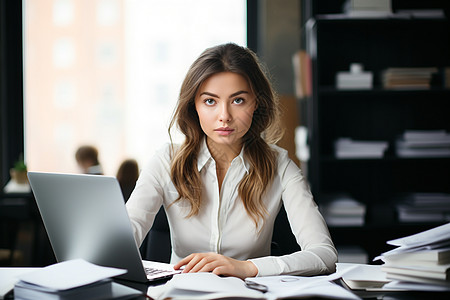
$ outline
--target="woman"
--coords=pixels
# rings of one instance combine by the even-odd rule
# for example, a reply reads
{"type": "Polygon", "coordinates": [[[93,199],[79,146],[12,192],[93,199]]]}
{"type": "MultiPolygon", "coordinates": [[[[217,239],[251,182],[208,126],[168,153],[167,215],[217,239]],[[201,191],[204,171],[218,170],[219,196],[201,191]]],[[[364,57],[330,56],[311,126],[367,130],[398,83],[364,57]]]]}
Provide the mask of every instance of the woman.
{"type": "Polygon", "coordinates": [[[158,209],[163,205],[167,215],[171,232],[172,252],[171,261],[176,269],[184,268],[183,272],[212,272],[219,275],[246,277],[284,274],[313,275],[334,272],[337,255],[325,223],[312,198],[309,188],[298,167],[289,159],[286,151],[272,144],[280,137],[278,118],[279,105],[271,86],[261,67],[255,54],[248,49],[232,44],[226,44],[206,49],[190,68],[182,85],[178,103],[170,127],[176,124],[186,138],[182,145],[169,145],[161,150],[143,171],[127,204],[137,243],[141,243],[151,226],[158,209]],[[282,203],[284,204],[293,232],[302,250],[288,255],[277,257],[270,256],[270,248],[274,222],[282,203]]]}

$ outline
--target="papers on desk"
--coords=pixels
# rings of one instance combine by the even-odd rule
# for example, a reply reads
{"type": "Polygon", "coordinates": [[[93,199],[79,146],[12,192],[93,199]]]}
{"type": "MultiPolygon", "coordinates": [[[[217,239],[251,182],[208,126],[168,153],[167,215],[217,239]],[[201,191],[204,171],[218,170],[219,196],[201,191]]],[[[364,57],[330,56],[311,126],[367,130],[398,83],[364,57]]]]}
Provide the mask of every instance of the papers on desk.
{"type": "Polygon", "coordinates": [[[245,281],[234,277],[220,277],[211,273],[188,273],[176,275],[164,286],[149,287],[148,294],[152,299],[165,299],[170,298],[175,300],[186,299],[221,299],[225,298],[254,299],[281,299],[297,297],[310,297],[314,296],[331,299],[360,299],[356,295],[338,285],[331,282],[342,275],[336,273],[329,276],[304,277],[300,276],[274,276],[247,278],[246,282],[259,284],[267,287],[268,291],[265,293],[246,287],[245,281]]]}
{"type": "Polygon", "coordinates": [[[337,268],[338,272],[343,272],[344,270],[351,269],[347,272],[342,276],[342,280],[350,289],[355,290],[359,290],[374,291],[383,290],[384,285],[390,282],[390,280],[386,278],[386,273],[382,271],[380,265],[355,264],[349,263],[337,263],[337,268]]]}
{"type": "Polygon", "coordinates": [[[450,249],[450,223],[448,223],[429,230],[405,237],[386,242],[391,245],[398,247],[385,253],[375,259],[382,259],[385,263],[381,269],[385,272],[387,278],[394,281],[386,285],[386,287],[393,288],[407,288],[408,290],[431,291],[450,291],[450,265],[449,261],[450,249]]]}
{"type": "Polygon", "coordinates": [[[112,282],[111,278],[126,273],[126,270],[114,268],[97,266],[81,259],[76,259],[63,262],[17,276],[19,280],[14,287],[14,291],[15,299],[112,299],[116,298],[116,295],[126,296],[127,295],[138,295],[137,291],[119,285],[112,282]],[[127,289],[126,292],[123,288],[127,289]]]}
{"type": "Polygon", "coordinates": [[[31,272],[36,270],[40,268],[32,267],[10,267],[2,268],[4,267],[0,268],[0,299],[4,299],[7,294],[14,288],[15,283],[19,281],[18,277],[23,274],[31,272]]]}

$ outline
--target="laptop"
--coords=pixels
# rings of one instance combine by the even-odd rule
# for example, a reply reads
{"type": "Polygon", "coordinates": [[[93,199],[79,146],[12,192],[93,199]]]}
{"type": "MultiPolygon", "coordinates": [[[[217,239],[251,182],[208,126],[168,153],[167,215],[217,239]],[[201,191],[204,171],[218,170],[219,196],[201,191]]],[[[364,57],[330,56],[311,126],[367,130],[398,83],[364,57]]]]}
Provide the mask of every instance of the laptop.
{"type": "Polygon", "coordinates": [[[80,258],[98,265],[125,269],[129,271],[117,278],[140,282],[146,282],[169,278],[180,271],[174,270],[172,265],[163,263],[142,260],[138,247],[135,241],[130,220],[127,213],[122,193],[117,179],[111,176],[32,172],[28,172],[29,181],[55,256],[58,262],[80,258]]]}

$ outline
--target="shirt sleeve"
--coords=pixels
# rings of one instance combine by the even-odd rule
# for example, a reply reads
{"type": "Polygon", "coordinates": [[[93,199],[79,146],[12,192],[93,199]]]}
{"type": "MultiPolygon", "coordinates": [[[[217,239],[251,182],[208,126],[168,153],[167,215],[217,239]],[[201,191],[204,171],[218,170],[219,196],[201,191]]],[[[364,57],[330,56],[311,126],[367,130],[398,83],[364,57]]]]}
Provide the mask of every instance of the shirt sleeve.
{"type": "Polygon", "coordinates": [[[330,236],[328,228],[314,201],[308,185],[299,168],[284,154],[280,154],[282,161],[279,165],[279,174],[283,188],[282,197],[292,232],[302,250],[286,255],[277,257],[273,256],[263,257],[249,260],[255,264],[258,269],[258,276],[264,276],[285,274],[309,276],[335,272],[335,265],[337,261],[337,253],[330,236]]]}
{"type": "Polygon", "coordinates": [[[163,202],[165,181],[168,176],[168,161],[166,157],[168,154],[168,148],[154,155],[153,157],[141,172],[136,184],[135,188],[126,204],[127,210],[133,230],[136,243],[140,246],[153,224],[155,217],[163,202]]]}

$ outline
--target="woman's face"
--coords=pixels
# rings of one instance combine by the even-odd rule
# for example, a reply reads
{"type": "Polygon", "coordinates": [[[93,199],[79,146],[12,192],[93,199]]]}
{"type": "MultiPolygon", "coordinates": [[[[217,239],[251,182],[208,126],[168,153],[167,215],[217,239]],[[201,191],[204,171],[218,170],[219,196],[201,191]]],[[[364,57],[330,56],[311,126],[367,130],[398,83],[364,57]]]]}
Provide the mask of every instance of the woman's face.
{"type": "Polygon", "coordinates": [[[195,100],[195,105],[198,115],[201,127],[207,137],[209,146],[217,145],[218,146],[228,146],[235,150],[240,148],[242,144],[242,138],[247,132],[251,125],[254,111],[257,107],[255,97],[246,79],[242,76],[238,74],[230,72],[222,72],[213,75],[203,82],[198,91],[195,100]]]}

